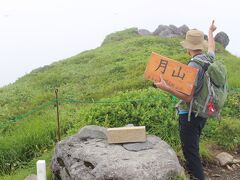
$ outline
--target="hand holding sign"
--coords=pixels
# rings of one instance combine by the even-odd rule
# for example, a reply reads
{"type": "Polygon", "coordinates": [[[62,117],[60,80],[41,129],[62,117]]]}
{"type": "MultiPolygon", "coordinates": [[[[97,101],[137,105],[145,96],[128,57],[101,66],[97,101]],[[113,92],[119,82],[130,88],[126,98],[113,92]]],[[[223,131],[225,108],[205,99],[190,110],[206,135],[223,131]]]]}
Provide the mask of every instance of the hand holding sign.
{"type": "Polygon", "coordinates": [[[160,76],[160,82],[154,82],[154,85],[159,88],[163,90],[168,91],[170,88],[169,84],[168,86],[167,84],[164,79],[163,79],[161,75],[160,76]]]}

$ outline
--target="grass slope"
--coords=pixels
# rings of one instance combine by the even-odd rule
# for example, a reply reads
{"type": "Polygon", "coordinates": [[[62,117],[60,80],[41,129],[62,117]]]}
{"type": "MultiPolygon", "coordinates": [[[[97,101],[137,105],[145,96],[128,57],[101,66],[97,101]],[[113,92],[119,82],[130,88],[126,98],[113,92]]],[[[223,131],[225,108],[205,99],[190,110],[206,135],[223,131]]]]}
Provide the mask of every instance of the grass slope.
{"type": "MultiPolygon", "coordinates": [[[[137,125],[146,125],[149,133],[158,135],[172,145],[177,152],[180,149],[177,130],[177,122],[176,117],[173,117],[175,100],[169,95],[153,88],[149,88],[151,83],[143,79],[143,73],[150,54],[153,51],[183,62],[187,62],[189,58],[184,50],[180,45],[181,38],[163,38],[155,36],[147,36],[143,37],[138,35],[135,29],[127,29],[127,30],[111,34],[103,42],[102,46],[90,51],[86,51],[72,57],[35,70],[29,74],[21,78],[14,83],[0,89],[0,174],[4,174],[9,173],[21,167],[32,159],[39,156],[45,151],[52,148],[56,141],[55,108],[53,102],[41,110],[35,112],[29,116],[23,118],[15,119],[15,117],[27,112],[44,103],[50,101],[54,98],[54,91],[56,87],[60,90],[60,99],[76,99],[84,101],[95,101],[99,100],[119,102],[133,100],[132,102],[107,105],[74,103],[62,101],[60,105],[61,114],[61,130],[62,134],[72,134],[78,130],[81,126],[88,124],[96,124],[103,125],[107,127],[124,125],[127,123],[133,123],[137,125]]],[[[217,58],[225,60],[229,75],[229,84],[231,88],[235,90],[229,97],[228,101],[223,113],[224,119],[220,126],[214,121],[210,121],[204,132],[204,141],[210,141],[227,149],[236,149],[240,144],[240,125],[239,121],[240,113],[239,105],[240,93],[235,89],[240,87],[240,83],[238,79],[240,59],[232,55],[226,51],[219,45],[217,45],[217,58]],[[231,136],[226,136],[230,131],[231,136]]],[[[202,151],[203,155],[207,151],[202,151]]]]}

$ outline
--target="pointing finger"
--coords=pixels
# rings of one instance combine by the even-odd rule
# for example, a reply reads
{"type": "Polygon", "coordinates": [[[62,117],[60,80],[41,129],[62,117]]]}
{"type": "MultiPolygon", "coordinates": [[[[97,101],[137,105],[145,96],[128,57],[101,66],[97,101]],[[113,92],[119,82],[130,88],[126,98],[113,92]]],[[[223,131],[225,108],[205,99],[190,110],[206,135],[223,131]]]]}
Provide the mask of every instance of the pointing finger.
{"type": "Polygon", "coordinates": [[[212,20],[212,25],[214,25],[215,20],[212,20]]]}

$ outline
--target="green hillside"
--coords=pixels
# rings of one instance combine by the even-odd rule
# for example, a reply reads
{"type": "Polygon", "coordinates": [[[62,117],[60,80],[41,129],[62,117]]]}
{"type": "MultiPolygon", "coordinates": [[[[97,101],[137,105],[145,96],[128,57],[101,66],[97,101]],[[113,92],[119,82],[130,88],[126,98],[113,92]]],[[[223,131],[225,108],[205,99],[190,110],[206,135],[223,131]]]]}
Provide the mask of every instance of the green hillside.
{"type": "MultiPolygon", "coordinates": [[[[56,141],[56,119],[54,95],[55,88],[59,88],[60,104],[61,132],[63,136],[70,135],[74,133],[81,127],[87,124],[94,124],[103,125],[107,127],[122,126],[128,123],[132,123],[136,125],[145,125],[149,133],[156,134],[172,145],[176,151],[180,153],[180,146],[178,136],[177,119],[174,115],[174,105],[177,101],[174,97],[159,90],[152,87],[152,83],[144,80],[143,75],[144,70],[149,57],[152,51],[186,63],[189,58],[185,51],[180,45],[181,38],[163,38],[156,36],[139,36],[135,28],[122,31],[108,35],[101,46],[93,50],[86,51],[67,59],[36,69],[18,80],[14,83],[0,89],[0,175],[5,175],[13,172],[17,169],[26,167],[27,163],[33,159],[40,156],[53,148],[56,141]]],[[[228,70],[230,91],[227,103],[223,112],[223,121],[219,124],[214,120],[210,120],[203,133],[202,156],[205,158],[210,158],[206,144],[217,145],[227,150],[236,150],[240,145],[240,90],[240,82],[237,77],[240,73],[240,58],[235,57],[225,50],[219,45],[217,45],[217,59],[221,59],[225,61],[228,70]],[[232,135],[226,137],[226,134],[232,135]]]]}

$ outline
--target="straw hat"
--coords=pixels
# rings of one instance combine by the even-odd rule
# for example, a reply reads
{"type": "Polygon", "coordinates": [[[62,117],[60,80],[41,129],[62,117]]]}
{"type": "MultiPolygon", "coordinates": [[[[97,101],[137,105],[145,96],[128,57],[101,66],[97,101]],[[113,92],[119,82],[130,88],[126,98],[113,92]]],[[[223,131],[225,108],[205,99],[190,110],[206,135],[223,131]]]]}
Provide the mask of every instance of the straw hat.
{"type": "Polygon", "coordinates": [[[198,49],[202,50],[208,47],[207,41],[205,39],[204,41],[204,36],[203,32],[195,29],[191,30],[189,30],[186,35],[186,39],[185,40],[181,42],[181,44],[184,48],[194,50],[200,50],[198,49]]]}

